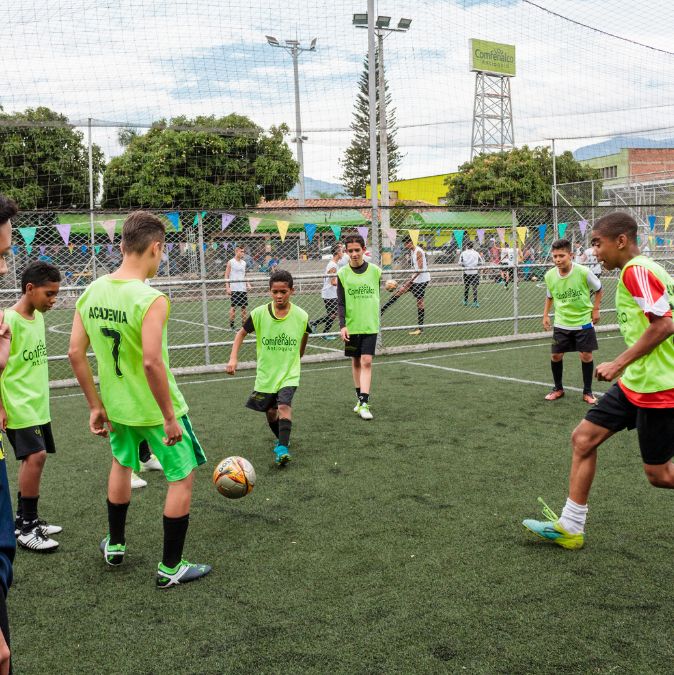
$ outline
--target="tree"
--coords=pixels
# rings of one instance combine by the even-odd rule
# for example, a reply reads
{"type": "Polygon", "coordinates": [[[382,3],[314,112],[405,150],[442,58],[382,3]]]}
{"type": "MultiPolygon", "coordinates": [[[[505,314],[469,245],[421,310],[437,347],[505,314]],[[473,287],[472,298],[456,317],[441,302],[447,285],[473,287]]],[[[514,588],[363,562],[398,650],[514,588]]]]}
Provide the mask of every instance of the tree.
{"type": "MultiPolygon", "coordinates": [[[[84,136],[69,123],[66,117],[44,106],[12,114],[4,113],[0,107],[0,192],[13,198],[22,209],[79,209],[89,207],[89,188],[88,149],[83,140],[84,136]]],[[[92,147],[94,196],[98,195],[100,184],[99,177],[104,168],[103,153],[95,143],[92,147]]]]}
{"type": "Polygon", "coordinates": [[[104,208],[242,208],[256,205],[261,198],[270,199],[284,198],[297,181],[298,167],[284,138],[288,132],[287,126],[272,127],[267,133],[245,116],[231,114],[222,118],[198,117],[193,120],[182,117],[175,118],[168,123],[164,120],[158,121],[145,134],[126,134],[124,140],[128,143],[121,155],[112,159],[105,170],[103,204],[104,208]]]}
{"type": "MultiPolygon", "coordinates": [[[[548,206],[552,204],[552,157],[549,149],[545,147],[530,148],[526,145],[506,152],[480,155],[460,166],[458,173],[448,177],[447,203],[451,205],[471,205],[505,207],[534,206],[548,206]]],[[[598,170],[582,165],[574,159],[572,153],[567,151],[556,158],[557,182],[561,183],[597,180],[600,174],[598,170]]],[[[577,205],[587,205],[592,203],[591,188],[589,182],[585,190],[577,190],[572,201],[577,205]]],[[[601,187],[595,187],[595,196],[601,196],[601,187]]]]}
{"type": "MultiPolygon", "coordinates": [[[[368,56],[364,60],[364,68],[359,80],[359,88],[353,114],[353,120],[350,126],[354,134],[350,144],[340,162],[343,168],[341,181],[349,195],[356,197],[366,197],[366,186],[370,181],[370,150],[368,76],[368,56]]],[[[385,78],[386,105],[388,165],[389,180],[395,180],[398,168],[402,158],[395,139],[397,131],[396,124],[396,111],[391,104],[392,100],[388,90],[388,84],[385,78]]],[[[377,108],[377,128],[379,129],[379,79],[377,67],[376,74],[377,108]]],[[[380,163],[380,141],[377,135],[377,165],[379,171],[380,163]]],[[[375,68],[378,64],[378,57],[376,57],[375,68]]]]}
{"type": "Polygon", "coordinates": [[[344,193],[340,191],[325,191],[315,190],[314,193],[315,197],[319,199],[338,199],[344,196],[344,193]]]}

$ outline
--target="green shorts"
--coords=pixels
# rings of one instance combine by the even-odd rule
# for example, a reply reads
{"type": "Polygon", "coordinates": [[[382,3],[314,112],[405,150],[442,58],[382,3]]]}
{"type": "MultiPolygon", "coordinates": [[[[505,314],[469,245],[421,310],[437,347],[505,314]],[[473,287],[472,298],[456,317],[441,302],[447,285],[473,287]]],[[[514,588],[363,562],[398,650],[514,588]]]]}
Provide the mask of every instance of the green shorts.
{"type": "Polygon", "coordinates": [[[162,440],[165,436],[163,425],[149,426],[129,426],[116,422],[112,422],[114,430],[110,434],[110,442],[113,456],[122,466],[129,467],[136,471],[140,471],[139,445],[144,439],[149,445],[161,464],[166,478],[170,482],[178,481],[185,478],[198,466],[206,462],[206,456],[193,430],[188,415],[180,418],[179,423],[183,430],[183,436],[180,442],[172,446],[166,446],[162,440]]]}

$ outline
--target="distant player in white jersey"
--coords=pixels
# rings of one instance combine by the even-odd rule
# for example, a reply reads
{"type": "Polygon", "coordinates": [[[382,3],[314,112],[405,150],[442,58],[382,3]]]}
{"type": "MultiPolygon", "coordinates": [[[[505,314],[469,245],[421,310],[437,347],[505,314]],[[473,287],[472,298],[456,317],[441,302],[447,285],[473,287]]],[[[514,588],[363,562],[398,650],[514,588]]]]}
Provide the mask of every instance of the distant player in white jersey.
{"type": "Polygon", "coordinates": [[[468,306],[469,291],[472,286],[473,301],[471,306],[475,307],[479,307],[478,298],[478,288],[480,281],[480,266],[484,264],[483,256],[478,252],[474,250],[474,245],[472,241],[466,242],[466,249],[462,251],[459,257],[459,263],[463,269],[464,294],[463,305],[468,306]]]}
{"type": "Polygon", "coordinates": [[[417,306],[418,324],[417,328],[411,331],[409,335],[421,335],[424,327],[425,313],[425,296],[426,288],[430,280],[430,276],[427,263],[426,254],[420,246],[414,244],[410,237],[406,236],[403,240],[403,244],[406,249],[410,251],[410,264],[415,273],[411,278],[401,285],[392,298],[382,306],[381,315],[401,297],[409,290],[415,298],[417,306]]]}
{"type": "Polygon", "coordinates": [[[588,247],[590,248],[585,249],[581,263],[587,266],[594,275],[598,278],[600,278],[602,272],[602,268],[600,264],[596,255],[593,247],[588,247]]]}
{"type": "Polygon", "coordinates": [[[235,329],[234,325],[236,314],[236,308],[239,307],[241,311],[241,321],[243,325],[247,318],[248,297],[247,292],[252,286],[245,280],[247,264],[244,257],[245,249],[242,245],[235,246],[235,256],[228,261],[225,273],[226,289],[227,294],[231,299],[229,314],[230,328],[235,329]]]}
{"type": "MultiPolygon", "coordinates": [[[[342,244],[336,243],[331,247],[332,256],[325,269],[321,294],[327,313],[309,324],[313,332],[318,332],[329,333],[338,314],[337,283],[337,278],[336,274],[339,268],[342,267],[342,244]],[[318,328],[322,322],[324,324],[322,332],[318,328]]],[[[323,340],[335,340],[336,336],[324,335],[323,340]]]]}

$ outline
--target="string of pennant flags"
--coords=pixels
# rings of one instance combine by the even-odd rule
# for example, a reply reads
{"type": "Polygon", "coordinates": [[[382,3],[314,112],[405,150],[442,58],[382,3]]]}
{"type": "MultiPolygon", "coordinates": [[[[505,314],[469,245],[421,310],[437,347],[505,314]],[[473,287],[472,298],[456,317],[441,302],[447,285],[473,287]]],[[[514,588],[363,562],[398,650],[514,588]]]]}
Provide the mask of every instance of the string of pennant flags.
{"type": "MultiPolygon", "coordinates": [[[[111,253],[118,224],[124,218],[103,220],[94,222],[104,229],[110,241],[106,249],[111,253]]],[[[18,228],[27,252],[31,254],[38,227],[32,226],[18,228]]],[[[72,224],[58,222],[55,226],[65,245],[72,254],[75,247],[70,241],[72,224]]],[[[291,223],[286,220],[276,220],[275,224],[282,243],[286,238],[291,223]]],[[[381,230],[391,246],[395,246],[400,229],[386,227],[381,230]]],[[[172,211],[163,214],[177,232],[181,226],[180,212],[172,211]]],[[[312,243],[318,228],[317,223],[304,223],[303,228],[309,243],[312,243]]],[[[516,229],[517,238],[523,245],[529,236],[532,228],[519,225],[516,229]]],[[[233,214],[221,213],[221,231],[225,231],[237,217],[233,214]]],[[[495,230],[502,245],[508,243],[509,228],[496,226],[495,230]]],[[[248,216],[248,223],[251,234],[255,233],[262,221],[262,217],[248,216]]],[[[452,234],[458,246],[462,247],[466,229],[453,229],[452,234]]],[[[414,246],[418,245],[420,230],[413,228],[405,228],[414,246]]],[[[650,235],[648,239],[660,246],[674,244],[673,240],[650,235]]],[[[204,252],[209,248],[216,250],[220,247],[227,249],[229,242],[212,242],[203,244],[204,252]]],[[[540,242],[544,241],[549,225],[544,223],[536,226],[540,242]]],[[[557,225],[557,232],[560,239],[565,236],[571,223],[564,222],[557,225]]],[[[187,250],[197,250],[197,243],[186,242],[178,244],[181,254],[187,250]]],[[[336,240],[341,238],[342,226],[331,224],[329,226],[336,240]]],[[[578,220],[577,224],[581,235],[585,236],[588,226],[588,220],[578,220]]],[[[476,235],[479,243],[483,245],[487,228],[476,228],[476,235]]],[[[658,216],[649,214],[647,218],[650,231],[654,232],[658,216]]],[[[194,215],[192,225],[196,227],[208,212],[203,211],[194,215]]],[[[362,226],[355,228],[367,243],[369,227],[362,226]]],[[[663,219],[663,230],[667,232],[674,216],[666,215],[663,219]]],[[[83,244],[77,248],[83,253],[90,251],[91,245],[83,244]]],[[[94,252],[98,254],[103,245],[94,244],[94,252]]],[[[166,248],[170,253],[174,244],[168,243],[166,248]]],[[[45,247],[40,245],[40,254],[44,255],[45,247]]],[[[19,249],[15,244],[12,248],[15,254],[19,249]]],[[[440,234],[441,230],[437,229],[436,234],[440,234]]]]}

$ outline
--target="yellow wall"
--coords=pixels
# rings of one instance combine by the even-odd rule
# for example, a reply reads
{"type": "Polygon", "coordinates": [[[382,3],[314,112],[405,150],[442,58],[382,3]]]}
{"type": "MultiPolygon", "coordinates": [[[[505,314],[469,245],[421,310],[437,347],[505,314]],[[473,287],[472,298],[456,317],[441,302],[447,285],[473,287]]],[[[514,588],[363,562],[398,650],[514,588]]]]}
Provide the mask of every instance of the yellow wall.
{"type": "MultiPolygon", "coordinates": [[[[440,199],[444,199],[448,188],[445,182],[446,178],[454,174],[441,174],[439,175],[429,176],[389,182],[389,192],[397,192],[397,199],[392,199],[392,204],[396,201],[413,200],[426,202],[431,205],[441,205],[440,199]]],[[[366,188],[366,198],[370,197],[370,188],[368,184],[366,188]]],[[[378,196],[381,197],[381,184],[378,187],[378,196]]]]}

